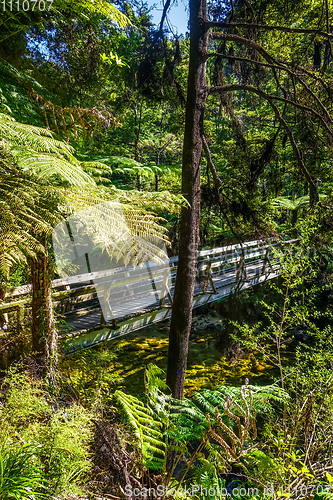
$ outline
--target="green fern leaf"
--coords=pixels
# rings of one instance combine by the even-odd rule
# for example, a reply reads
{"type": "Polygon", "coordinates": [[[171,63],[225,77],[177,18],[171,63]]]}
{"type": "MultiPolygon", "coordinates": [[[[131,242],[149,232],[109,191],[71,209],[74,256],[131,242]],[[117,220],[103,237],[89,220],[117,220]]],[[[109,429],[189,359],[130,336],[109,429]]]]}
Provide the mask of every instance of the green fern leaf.
{"type": "Polygon", "coordinates": [[[143,403],[136,398],[126,394],[121,391],[116,391],[115,396],[119,404],[123,411],[126,421],[130,424],[137,439],[142,453],[144,466],[157,470],[165,466],[166,446],[163,440],[163,435],[161,431],[162,423],[152,418],[151,412],[145,407],[143,403]]]}

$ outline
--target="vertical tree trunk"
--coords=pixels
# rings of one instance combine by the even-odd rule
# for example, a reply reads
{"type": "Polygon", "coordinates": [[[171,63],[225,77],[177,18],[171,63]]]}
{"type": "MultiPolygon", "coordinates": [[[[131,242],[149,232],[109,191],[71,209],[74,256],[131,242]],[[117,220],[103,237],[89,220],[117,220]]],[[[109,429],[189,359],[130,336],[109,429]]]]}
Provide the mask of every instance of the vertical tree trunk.
{"type": "Polygon", "coordinates": [[[138,191],[141,191],[142,189],[142,176],[140,172],[138,175],[137,173],[137,187],[138,191]]]}
{"type": "Polygon", "coordinates": [[[51,285],[49,273],[49,265],[47,249],[45,241],[45,254],[40,253],[36,259],[31,259],[31,272],[33,293],[32,300],[32,325],[31,329],[32,335],[32,349],[39,361],[47,367],[49,377],[54,384],[54,370],[58,362],[57,349],[57,341],[58,337],[54,322],[53,311],[53,307],[51,293],[51,285]]]}
{"type": "Polygon", "coordinates": [[[182,177],[182,192],[190,203],[190,207],[183,207],[181,214],[179,252],[179,258],[170,329],[167,375],[167,383],[175,398],[181,399],[183,395],[187,360],[189,337],[192,319],[192,307],[197,265],[197,254],[199,242],[200,207],[200,165],[202,149],[202,138],[204,109],[207,96],[206,69],[206,56],[209,39],[209,31],[205,28],[206,14],[206,0],[190,0],[190,26],[191,32],[189,69],[183,154],[182,177]]]}
{"type": "MultiPolygon", "coordinates": [[[[138,162],[140,158],[139,149],[139,144],[141,128],[142,116],[143,100],[140,105],[140,110],[138,116],[138,104],[136,101],[135,103],[134,128],[135,133],[134,148],[134,159],[138,162]]],[[[142,177],[141,173],[137,173],[137,187],[138,191],[142,191],[142,177]]]]}
{"type": "Polygon", "coordinates": [[[36,258],[32,258],[30,262],[32,285],[32,323],[31,327],[32,339],[32,350],[40,357],[45,357],[46,353],[46,319],[45,296],[45,290],[48,285],[48,279],[45,275],[45,261],[46,256],[40,253],[36,258]]]}
{"type": "Polygon", "coordinates": [[[139,156],[140,158],[139,151],[139,144],[141,128],[142,118],[142,116],[143,100],[140,105],[140,110],[138,115],[138,104],[139,103],[135,102],[134,127],[135,134],[134,147],[134,159],[139,162],[139,156]]]}

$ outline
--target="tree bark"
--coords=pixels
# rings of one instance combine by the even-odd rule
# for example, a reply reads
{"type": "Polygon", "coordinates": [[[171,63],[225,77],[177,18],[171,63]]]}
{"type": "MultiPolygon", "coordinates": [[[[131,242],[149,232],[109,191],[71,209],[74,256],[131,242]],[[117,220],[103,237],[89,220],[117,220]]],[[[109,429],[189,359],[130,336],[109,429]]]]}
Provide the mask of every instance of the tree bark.
{"type": "Polygon", "coordinates": [[[32,324],[31,328],[32,338],[32,350],[39,362],[47,367],[48,374],[52,382],[55,383],[55,373],[54,371],[58,361],[57,348],[57,341],[58,337],[54,322],[52,298],[51,295],[51,284],[49,272],[49,265],[47,249],[45,244],[45,254],[39,253],[36,259],[32,259],[30,264],[32,283],[32,324]]]}
{"type": "Polygon", "coordinates": [[[45,295],[45,290],[47,287],[47,283],[48,279],[44,272],[46,256],[40,253],[36,258],[32,258],[30,262],[32,285],[32,323],[31,327],[32,341],[32,351],[39,356],[46,356],[46,318],[45,295]]]}
{"type": "Polygon", "coordinates": [[[205,24],[207,20],[206,7],[206,0],[190,0],[190,22],[191,34],[189,72],[188,81],[182,171],[182,191],[191,207],[183,207],[181,214],[178,268],[175,289],[170,330],[167,375],[167,383],[175,398],[181,399],[183,395],[187,360],[189,336],[191,327],[193,298],[197,266],[197,254],[199,243],[200,205],[200,166],[202,150],[203,119],[205,104],[208,93],[206,78],[206,57],[209,40],[209,30],[205,24]]]}

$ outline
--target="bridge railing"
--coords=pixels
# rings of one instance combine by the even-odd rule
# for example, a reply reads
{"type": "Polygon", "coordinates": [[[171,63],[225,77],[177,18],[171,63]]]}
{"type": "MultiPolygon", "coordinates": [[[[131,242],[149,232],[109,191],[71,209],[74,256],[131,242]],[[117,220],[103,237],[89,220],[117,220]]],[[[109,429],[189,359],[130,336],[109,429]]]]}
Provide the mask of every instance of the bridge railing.
{"type": "MultiPolygon", "coordinates": [[[[114,310],[119,304],[119,313],[124,317],[133,314],[137,314],[141,304],[149,304],[148,308],[171,308],[178,263],[178,256],[166,260],[163,265],[152,262],[149,265],[149,277],[146,269],[134,268],[132,266],[115,268],[102,271],[61,278],[52,281],[53,297],[57,311],[69,319],[100,311],[99,300],[103,296],[107,303],[112,304],[112,309],[106,318],[101,317],[101,324],[115,319],[114,310]]],[[[271,240],[258,240],[201,251],[197,255],[198,260],[197,283],[195,290],[195,306],[229,294],[235,287],[244,288],[278,275],[278,262],[272,262],[272,248],[290,245],[300,240],[294,240],[279,242],[271,240]]],[[[0,304],[0,313],[10,315],[16,323],[16,328],[20,328],[26,309],[30,307],[32,288],[30,284],[10,291],[5,297],[9,302],[0,304]]]]}

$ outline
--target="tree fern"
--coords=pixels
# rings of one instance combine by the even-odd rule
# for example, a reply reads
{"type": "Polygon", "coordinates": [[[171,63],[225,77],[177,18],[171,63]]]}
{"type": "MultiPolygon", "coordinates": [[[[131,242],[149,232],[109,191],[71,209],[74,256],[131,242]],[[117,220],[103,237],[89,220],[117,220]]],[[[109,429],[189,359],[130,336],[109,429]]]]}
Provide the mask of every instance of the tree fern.
{"type": "Polygon", "coordinates": [[[22,119],[22,116],[29,116],[29,122],[34,125],[43,126],[44,124],[38,108],[29,96],[29,90],[20,83],[23,80],[35,88],[38,92],[46,97],[50,97],[46,89],[42,87],[39,83],[30,76],[29,72],[24,73],[13,66],[6,61],[0,58],[0,112],[9,115],[18,120],[22,119]]]}
{"type": "Polygon", "coordinates": [[[131,158],[119,156],[113,156],[104,156],[103,158],[99,158],[99,161],[108,164],[114,173],[144,173],[153,172],[150,168],[145,166],[141,163],[131,158]]]}
{"type": "Polygon", "coordinates": [[[96,2],[92,0],[79,0],[74,2],[70,0],[56,0],[50,5],[50,10],[46,9],[46,11],[34,9],[26,11],[22,9],[16,13],[9,9],[4,9],[2,18],[0,22],[1,31],[0,42],[2,42],[13,35],[22,32],[28,32],[32,27],[37,26],[41,29],[45,29],[45,23],[50,22],[54,23],[58,20],[68,15],[67,13],[71,11],[71,17],[74,19],[80,16],[86,17],[95,14],[101,15],[108,20],[114,25],[121,29],[124,29],[131,24],[130,20],[110,2],[103,0],[96,2]]]}
{"type": "MultiPolygon", "coordinates": [[[[151,209],[177,211],[184,200],[181,196],[176,196],[169,193],[134,193],[117,190],[110,186],[107,190],[96,186],[93,176],[100,175],[109,168],[100,161],[81,162],[74,157],[74,148],[67,143],[55,139],[51,131],[40,127],[20,123],[8,115],[0,112],[0,136],[3,150],[16,162],[21,171],[35,174],[39,180],[47,180],[57,187],[63,201],[61,208],[64,216],[70,215],[77,208],[90,208],[86,214],[89,220],[89,213],[103,209],[103,215],[96,220],[106,221],[99,227],[92,223],[91,217],[87,225],[93,238],[94,244],[107,251],[111,257],[123,258],[125,266],[130,262],[135,265],[146,260],[166,257],[165,250],[161,251],[161,246],[167,239],[163,234],[164,230],[160,219],[150,212],[151,209]],[[115,200],[119,196],[119,208],[122,212],[128,233],[120,248],[118,234],[110,230],[113,215],[105,203],[101,205],[101,201],[115,200]]],[[[14,261],[23,260],[24,256],[36,252],[38,239],[26,231],[20,234],[16,225],[17,235],[9,253],[9,242],[14,241],[4,229],[2,245],[7,245],[2,267],[7,270],[14,261]],[[18,253],[15,258],[15,244],[18,253]]],[[[72,118],[82,124],[82,119],[73,110],[72,118]]],[[[17,79],[23,86],[27,85],[21,80],[20,75],[16,75],[17,79]]],[[[51,220],[53,216],[45,214],[46,220],[51,220]]],[[[2,195],[5,199],[5,183],[2,195]]],[[[49,232],[49,226],[45,233],[49,232]]]]}
{"type": "Polygon", "coordinates": [[[37,182],[34,176],[22,172],[16,167],[13,159],[4,148],[0,146],[0,268],[0,272],[6,275],[14,263],[25,261],[28,256],[34,256],[43,250],[40,240],[41,235],[49,234],[60,216],[57,210],[57,199],[54,193],[49,190],[48,186],[37,182]]]}
{"type": "MultiPolygon", "coordinates": [[[[41,128],[19,123],[4,114],[0,114],[0,133],[3,139],[2,150],[16,162],[23,172],[31,172],[36,174],[39,179],[49,179],[58,184],[64,201],[63,206],[69,214],[71,209],[96,206],[103,200],[115,199],[120,193],[122,203],[118,206],[124,214],[128,230],[131,237],[126,239],[125,244],[119,253],[119,246],[113,246],[115,240],[106,230],[113,213],[104,208],[103,216],[108,214],[108,218],[102,228],[93,227],[90,233],[94,235],[95,244],[100,246],[112,255],[112,251],[116,250],[118,256],[126,256],[125,263],[133,262],[135,256],[145,255],[145,260],[158,256],[160,252],[159,246],[151,243],[153,238],[157,241],[166,241],[160,219],[148,212],[138,208],[140,201],[145,197],[113,189],[105,190],[96,187],[92,176],[88,173],[90,168],[95,168],[96,164],[91,162],[81,163],[73,157],[73,148],[67,144],[54,139],[51,132],[41,128]],[[60,189],[64,181],[76,188],[60,189]],[[135,207],[129,204],[132,199],[135,203],[135,207]]],[[[15,244],[10,253],[6,249],[2,268],[8,270],[10,263],[13,259],[21,261],[27,253],[35,250],[37,239],[30,234],[22,233],[20,237],[18,231],[16,241],[18,256],[14,258],[15,244]]],[[[166,204],[174,208],[176,200],[178,208],[183,200],[179,197],[175,197],[166,193],[159,193],[158,197],[148,197],[146,205],[166,204]]],[[[11,240],[6,237],[4,232],[2,244],[8,245],[11,240]]],[[[6,198],[4,183],[2,197],[6,198]]],[[[52,217],[50,213],[45,219],[49,221],[52,217]]],[[[102,168],[102,164],[98,163],[98,168],[102,168]]],[[[166,257],[161,254],[160,258],[166,257]]]]}
{"type": "Polygon", "coordinates": [[[48,131],[52,130],[59,135],[62,133],[66,140],[72,139],[76,140],[80,131],[84,139],[91,137],[95,134],[101,132],[103,126],[121,126],[121,124],[111,112],[105,109],[76,107],[63,107],[53,102],[54,97],[34,79],[26,72],[20,71],[10,64],[0,58],[0,97],[2,102],[0,102],[0,111],[10,115],[17,119],[26,116],[31,124],[38,125],[44,125],[48,131]]]}
{"type": "Polygon", "coordinates": [[[171,413],[170,417],[176,425],[174,439],[179,431],[179,438],[187,440],[200,439],[205,431],[209,430],[208,414],[212,427],[217,423],[216,414],[216,408],[218,411],[218,415],[222,415],[224,423],[231,428],[235,427],[235,422],[226,411],[226,401],[231,402],[232,412],[236,417],[242,417],[249,409],[251,417],[255,417],[257,413],[267,411],[271,409],[271,400],[279,403],[283,403],[287,397],[286,393],[282,389],[275,385],[267,386],[253,386],[247,385],[240,388],[224,386],[219,386],[214,390],[205,390],[194,393],[193,398],[189,400],[185,398],[179,404],[178,400],[173,400],[170,411],[171,413]]]}
{"type": "Polygon", "coordinates": [[[42,181],[46,179],[54,180],[58,176],[58,183],[65,182],[82,186],[95,185],[92,177],[84,171],[81,165],[73,155],[73,148],[67,144],[54,139],[51,132],[42,128],[19,123],[7,115],[0,113],[0,134],[1,142],[0,152],[2,160],[0,174],[0,202],[2,206],[0,242],[1,252],[1,272],[7,274],[13,262],[23,262],[27,256],[34,256],[42,250],[39,236],[50,234],[53,225],[59,220],[60,216],[54,194],[51,195],[42,181]]]}
{"type": "MultiPolygon", "coordinates": [[[[309,207],[310,203],[310,198],[308,195],[301,197],[292,200],[286,197],[278,197],[273,200],[273,203],[274,207],[287,210],[293,211],[297,211],[301,209],[309,207]]],[[[325,199],[326,195],[322,194],[318,194],[320,199],[325,199]]]]}
{"type": "Polygon", "coordinates": [[[141,174],[143,175],[154,174],[170,173],[170,167],[163,165],[145,165],[131,158],[118,156],[107,156],[102,158],[98,158],[98,161],[108,164],[113,173],[141,174]]]}
{"type": "MultiPolygon", "coordinates": [[[[181,195],[173,194],[167,191],[155,192],[136,191],[127,192],[129,201],[130,199],[131,204],[142,209],[150,210],[158,213],[161,212],[175,213],[179,213],[180,209],[182,205],[189,206],[188,201],[181,195]]],[[[123,194],[119,193],[120,200],[123,194]]]]}
{"type": "MultiPolygon", "coordinates": [[[[255,413],[262,413],[268,411],[272,408],[272,402],[279,404],[283,404],[289,400],[289,395],[282,388],[275,384],[264,386],[258,386],[246,385],[250,399],[251,405],[255,413]]],[[[239,388],[230,386],[217,386],[216,391],[223,397],[230,395],[233,399],[239,395],[239,388]]]]}
{"type": "MultiPolygon", "coordinates": [[[[73,155],[74,150],[71,146],[61,141],[54,139],[51,132],[42,128],[19,123],[6,115],[0,113],[0,133],[3,139],[3,150],[12,157],[23,171],[34,172],[39,179],[49,179],[61,185],[64,181],[77,188],[73,189],[62,189],[63,198],[67,206],[67,214],[71,206],[89,207],[91,209],[86,212],[87,226],[93,236],[95,244],[100,246],[112,256],[124,257],[125,266],[130,262],[135,265],[140,257],[144,257],[141,261],[153,258],[165,258],[165,254],[154,241],[166,241],[159,219],[152,214],[127,204],[131,198],[130,194],[125,194],[121,191],[122,200],[128,202],[119,204],[119,209],[124,215],[129,236],[123,240],[121,249],[119,245],[119,235],[114,232],[115,225],[110,224],[114,218],[115,212],[114,207],[109,210],[107,204],[100,204],[101,200],[115,199],[119,191],[113,190],[107,192],[100,189],[94,189],[94,181],[87,171],[92,168],[103,168],[101,163],[79,162],[73,155]],[[94,211],[93,206],[96,211],[102,212],[99,217],[95,217],[93,225],[91,215],[94,211]],[[96,227],[96,221],[104,222],[101,227],[96,227]]],[[[35,238],[22,233],[21,237],[27,244],[25,251],[31,250],[31,244],[37,242],[35,238]]],[[[6,262],[2,269],[8,268],[10,260],[6,262]]],[[[19,240],[16,238],[17,248],[20,253],[19,240]]],[[[22,260],[23,255],[19,254],[17,259],[22,260]]],[[[14,252],[11,251],[11,260],[14,252]]]]}
{"type": "Polygon", "coordinates": [[[33,171],[40,178],[47,178],[59,175],[61,179],[76,185],[94,184],[92,177],[84,171],[81,164],[73,155],[74,150],[70,145],[55,139],[50,131],[43,128],[33,126],[20,123],[11,118],[7,115],[0,113],[0,136],[4,142],[7,150],[23,170],[33,171]]]}

